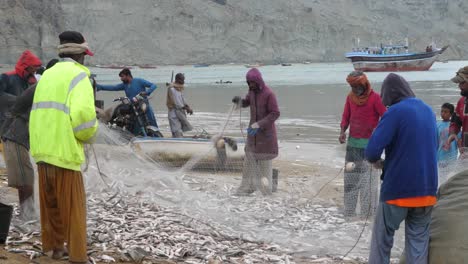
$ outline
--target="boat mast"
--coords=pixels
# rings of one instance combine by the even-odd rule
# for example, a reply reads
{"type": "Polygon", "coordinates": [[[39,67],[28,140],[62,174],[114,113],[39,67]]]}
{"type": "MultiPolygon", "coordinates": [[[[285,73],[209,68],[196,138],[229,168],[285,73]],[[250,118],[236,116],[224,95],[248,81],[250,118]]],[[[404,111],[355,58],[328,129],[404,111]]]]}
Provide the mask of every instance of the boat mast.
{"type": "Polygon", "coordinates": [[[408,53],[409,45],[408,37],[406,37],[405,40],[406,53],[408,53]]]}

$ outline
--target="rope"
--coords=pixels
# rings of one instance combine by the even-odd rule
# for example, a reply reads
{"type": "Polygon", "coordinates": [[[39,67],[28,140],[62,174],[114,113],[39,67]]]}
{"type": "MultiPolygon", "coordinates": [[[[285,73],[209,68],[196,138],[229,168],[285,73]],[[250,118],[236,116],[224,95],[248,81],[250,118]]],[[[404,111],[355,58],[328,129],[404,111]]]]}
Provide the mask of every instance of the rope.
{"type": "Polygon", "coordinates": [[[341,173],[343,171],[344,167],[343,166],[335,177],[334,177],[323,185],[322,186],[319,190],[311,199],[311,200],[317,197],[325,187],[338,177],[341,173]]]}

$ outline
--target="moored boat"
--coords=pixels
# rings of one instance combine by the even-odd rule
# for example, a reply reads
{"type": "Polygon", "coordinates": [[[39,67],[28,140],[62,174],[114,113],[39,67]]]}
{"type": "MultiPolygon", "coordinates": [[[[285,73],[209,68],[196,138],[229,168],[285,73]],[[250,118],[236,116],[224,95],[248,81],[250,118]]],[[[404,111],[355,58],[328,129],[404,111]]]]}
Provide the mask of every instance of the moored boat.
{"type": "Polygon", "coordinates": [[[100,64],[94,66],[98,68],[116,69],[122,69],[126,68],[128,69],[132,69],[132,66],[122,65],[117,65],[113,64],[109,65],[98,65],[100,64]]]}
{"type": "Polygon", "coordinates": [[[194,64],[193,67],[198,68],[204,67],[208,67],[211,65],[206,63],[201,63],[199,64],[194,64]]]}
{"type": "Polygon", "coordinates": [[[438,55],[443,53],[447,49],[448,45],[442,48],[428,49],[424,52],[412,53],[408,51],[408,46],[398,45],[394,45],[392,46],[370,47],[347,53],[345,57],[351,59],[354,69],[356,70],[368,72],[391,71],[428,71],[436,60],[438,55]]]}
{"type": "Polygon", "coordinates": [[[141,64],[136,66],[140,67],[138,68],[145,69],[156,69],[157,67],[157,66],[149,64],[141,64]]]}
{"type": "Polygon", "coordinates": [[[190,162],[193,168],[202,169],[237,169],[241,168],[244,155],[244,140],[240,138],[235,139],[231,138],[219,141],[215,143],[212,139],[204,138],[140,138],[136,137],[130,141],[134,149],[152,160],[170,167],[178,167],[183,166],[190,162]]]}
{"type": "Polygon", "coordinates": [[[245,64],[244,66],[248,68],[257,68],[262,66],[262,64],[258,63],[254,64],[245,64]]]}

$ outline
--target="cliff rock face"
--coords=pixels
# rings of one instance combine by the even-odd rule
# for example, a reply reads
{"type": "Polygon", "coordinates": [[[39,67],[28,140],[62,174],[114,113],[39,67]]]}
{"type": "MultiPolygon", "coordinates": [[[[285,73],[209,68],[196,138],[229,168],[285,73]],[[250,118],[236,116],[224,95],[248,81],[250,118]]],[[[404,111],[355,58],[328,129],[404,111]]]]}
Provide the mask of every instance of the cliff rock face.
{"type": "Polygon", "coordinates": [[[345,61],[344,53],[356,46],[359,38],[361,46],[404,43],[407,37],[411,51],[422,51],[434,40],[439,46],[450,44],[450,48],[443,55],[443,59],[468,59],[468,26],[466,20],[468,5],[467,0],[332,0],[328,1],[310,0],[285,1],[281,0],[127,0],[1,0],[0,5],[0,63],[14,63],[22,50],[29,48],[46,60],[54,56],[59,34],[62,30],[73,29],[83,33],[96,55],[87,62],[94,64],[180,64],[203,63],[246,63],[259,62],[266,63],[316,61],[345,61]]]}

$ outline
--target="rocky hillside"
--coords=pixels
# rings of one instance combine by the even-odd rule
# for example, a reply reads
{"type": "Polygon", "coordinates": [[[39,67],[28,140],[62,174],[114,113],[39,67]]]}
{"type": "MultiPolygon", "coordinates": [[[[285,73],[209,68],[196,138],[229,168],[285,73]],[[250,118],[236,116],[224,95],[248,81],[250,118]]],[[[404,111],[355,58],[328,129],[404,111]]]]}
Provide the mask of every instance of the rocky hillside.
{"type": "Polygon", "coordinates": [[[345,61],[344,53],[354,47],[359,37],[361,46],[402,43],[408,37],[411,50],[423,50],[433,39],[439,46],[450,44],[451,48],[444,53],[442,59],[468,59],[468,27],[466,17],[468,10],[468,0],[331,0],[327,1],[311,0],[286,1],[282,0],[105,0],[1,0],[0,5],[0,63],[13,63],[22,50],[29,47],[46,60],[54,56],[59,33],[67,28],[83,32],[96,55],[87,62],[94,64],[181,64],[204,63],[252,63],[256,61],[266,63],[315,61],[319,62],[334,61],[345,61]]]}

